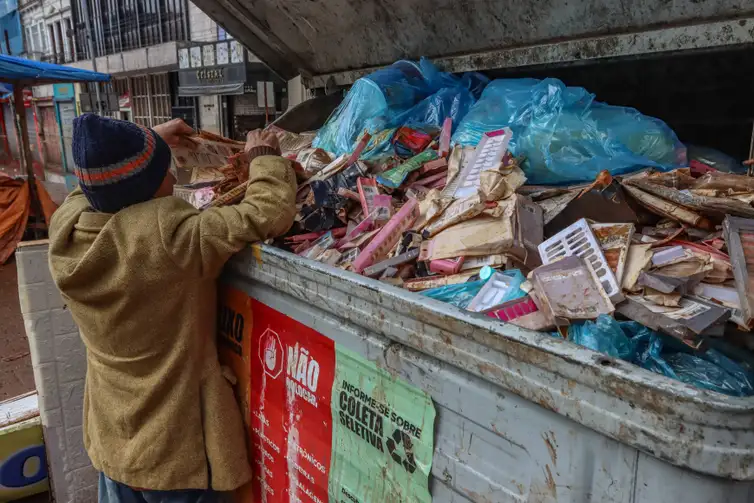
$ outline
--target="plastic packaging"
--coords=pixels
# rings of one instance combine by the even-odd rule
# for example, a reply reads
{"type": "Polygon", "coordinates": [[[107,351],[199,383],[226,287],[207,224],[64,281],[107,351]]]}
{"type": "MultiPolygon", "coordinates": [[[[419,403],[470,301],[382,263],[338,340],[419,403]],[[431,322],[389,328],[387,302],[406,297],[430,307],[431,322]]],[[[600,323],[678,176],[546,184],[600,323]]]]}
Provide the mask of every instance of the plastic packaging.
{"type": "Polygon", "coordinates": [[[468,311],[481,312],[499,306],[509,301],[517,299],[526,295],[520,288],[525,280],[525,278],[519,269],[496,272],[490,276],[486,276],[487,271],[483,269],[480,273],[480,279],[488,281],[467,307],[468,311]]]}
{"type": "Polygon", "coordinates": [[[725,153],[713,148],[709,147],[686,144],[689,162],[696,161],[719,171],[731,173],[746,174],[747,168],[739,161],[725,153]]]}
{"type": "Polygon", "coordinates": [[[377,176],[376,181],[382,185],[394,189],[399,187],[410,173],[422,167],[424,163],[431,161],[437,158],[436,150],[428,149],[423,152],[418,154],[399,165],[377,176]]]}
{"type": "Polygon", "coordinates": [[[486,87],[481,97],[459,125],[453,137],[453,144],[476,145],[484,133],[509,126],[514,132],[509,149],[514,155],[526,157],[522,167],[530,184],[560,184],[591,181],[605,168],[613,174],[622,174],[647,166],[663,170],[673,169],[686,165],[686,149],[667,125],[658,119],[643,115],[634,109],[608,105],[594,100],[594,95],[579,87],[567,87],[559,79],[549,78],[544,80],[528,79],[507,79],[495,80],[486,87]]]}
{"type": "Polygon", "coordinates": [[[699,356],[683,353],[668,354],[665,359],[673,370],[676,378],[681,381],[702,388],[734,396],[748,396],[754,394],[754,390],[749,379],[744,376],[744,372],[733,360],[728,360],[728,364],[724,367],[717,364],[710,360],[728,359],[715,350],[711,349],[699,356]]]}
{"type": "Polygon", "coordinates": [[[468,305],[486,283],[486,280],[475,281],[458,284],[439,287],[430,289],[420,292],[421,295],[451,304],[464,310],[468,305]]]}
{"type": "Polygon", "coordinates": [[[716,349],[710,349],[705,352],[692,353],[690,349],[672,338],[653,331],[635,322],[618,322],[609,316],[601,315],[596,320],[570,326],[568,333],[568,340],[616,358],[623,359],[649,370],[700,388],[735,396],[754,396],[754,375],[747,365],[736,362],[716,349]]]}
{"type": "Polygon", "coordinates": [[[425,58],[418,63],[401,60],[356,81],[342,102],[319,131],[312,145],[338,155],[352,151],[364,129],[374,136],[362,155],[362,159],[375,159],[392,153],[391,138],[397,127],[405,125],[420,127],[432,126],[439,130],[446,117],[450,117],[454,125],[458,124],[475,102],[488,80],[480,74],[469,73],[459,77],[440,71],[425,58]]]}
{"type": "Polygon", "coordinates": [[[616,320],[610,316],[600,315],[595,322],[589,321],[569,327],[568,334],[568,340],[588,348],[605,354],[611,357],[632,361],[635,354],[636,346],[632,339],[625,334],[616,320]]]}

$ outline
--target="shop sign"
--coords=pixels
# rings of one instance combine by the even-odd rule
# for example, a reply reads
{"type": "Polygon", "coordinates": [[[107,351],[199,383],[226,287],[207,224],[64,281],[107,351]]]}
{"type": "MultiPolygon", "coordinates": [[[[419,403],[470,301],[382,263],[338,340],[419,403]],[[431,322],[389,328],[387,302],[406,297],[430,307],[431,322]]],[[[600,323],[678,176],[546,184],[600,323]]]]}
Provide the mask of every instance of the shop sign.
{"type": "Polygon", "coordinates": [[[121,109],[130,109],[131,105],[130,94],[127,92],[119,96],[118,101],[120,110],[121,109]]]}
{"type": "Polygon", "coordinates": [[[224,70],[221,68],[213,69],[209,69],[205,68],[196,71],[196,77],[198,82],[203,83],[215,83],[222,82],[224,78],[224,70]]]}
{"type": "Polygon", "coordinates": [[[74,88],[73,84],[69,83],[63,83],[61,84],[53,84],[53,96],[55,100],[74,100],[74,88]]]}
{"type": "Polygon", "coordinates": [[[247,79],[247,64],[244,58],[232,58],[228,52],[228,42],[217,42],[197,45],[178,49],[179,61],[179,94],[187,96],[196,95],[225,94],[240,94],[247,79]]]}

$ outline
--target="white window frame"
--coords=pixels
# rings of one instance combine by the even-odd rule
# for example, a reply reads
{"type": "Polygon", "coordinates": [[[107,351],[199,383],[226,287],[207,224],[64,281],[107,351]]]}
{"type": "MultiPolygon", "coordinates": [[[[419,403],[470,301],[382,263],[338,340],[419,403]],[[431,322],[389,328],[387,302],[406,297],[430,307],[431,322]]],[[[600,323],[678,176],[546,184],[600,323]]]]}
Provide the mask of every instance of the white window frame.
{"type": "Polygon", "coordinates": [[[35,48],[34,47],[34,41],[32,35],[32,27],[30,26],[26,26],[25,29],[25,34],[27,43],[27,47],[28,51],[26,52],[34,52],[35,48]]]}

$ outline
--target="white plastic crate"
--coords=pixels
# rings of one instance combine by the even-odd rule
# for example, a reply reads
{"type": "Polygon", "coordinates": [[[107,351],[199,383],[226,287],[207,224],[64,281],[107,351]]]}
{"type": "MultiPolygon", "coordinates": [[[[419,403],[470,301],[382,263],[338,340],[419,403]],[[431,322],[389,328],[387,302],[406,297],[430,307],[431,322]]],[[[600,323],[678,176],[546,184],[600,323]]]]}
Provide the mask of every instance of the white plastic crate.
{"type": "Polygon", "coordinates": [[[549,264],[559,259],[569,256],[578,256],[585,260],[591,266],[608,296],[612,298],[621,295],[621,290],[601,250],[600,246],[585,219],[581,219],[540,244],[538,249],[543,264],[549,264]]]}

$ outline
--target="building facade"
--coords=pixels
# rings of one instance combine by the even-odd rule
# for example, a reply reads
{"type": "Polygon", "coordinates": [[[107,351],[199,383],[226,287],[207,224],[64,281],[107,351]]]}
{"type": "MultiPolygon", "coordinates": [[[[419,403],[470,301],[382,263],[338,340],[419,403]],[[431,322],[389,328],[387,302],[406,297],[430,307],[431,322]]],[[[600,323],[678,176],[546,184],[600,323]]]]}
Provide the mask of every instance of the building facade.
{"type": "MultiPolygon", "coordinates": [[[[259,61],[197,7],[186,0],[0,0],[0,49],[31,59],[67,65],[111,74],[113,80],[107,84],[47,85],[35,87],[29,96],[26,110],[33,158],[47,179],[60,183],[73,171],[70,150],[72,117],[85,112],[95,112],[151,127],[179,116],[193,127],[240,139],[249,131],[272,122],[288,105],[288,87],[259,61]]],[[[1,163],[13,162],[19,155],[10,100],[5,100],[0,131],[1,163]]]]}
{"type": "Polygon", "coordinates": [[[94,85],[80,86],[78,98],[81,112],[100,111],[104,114],[138,123],[150,127],[170,119],[173,107],[187,105],[174,93],[177,65],[177,51],[180,45],[189,41],[188,1],[181,0],[72,0],[76,61],[72,66],[108,73],[113,76],[112,82],[101,87],[99,104],[94,85]]]}
{"type": "Polygon", "coordinates": [[[194,4],[189,5],[190,43],[179,50],[179,95],[197,99],[200,128],[239,140],[243,139],[248,131],[262,127],[274,120],[286,106],[287,92],[285,82],[279,79],[251,53],[244,48],[194,4]]]}
{"type": "MultiPolygon", "coordinates": [[[[177,85],[177,45],[188,42],[188,1],[181,0],[23,0],[17,5],[6,0],[0,0],[0,21],[18,19],[19,45],[13,35],[9,34],[11,52],[27,58],[109,73],[113,76],[113,82],[100,86],[99,102],[94,84],[52,86],[46,85],[35,87],[28,97],[26,107],[32,156],[44,178],[60,183],[71,173],[70,147],[72,118],[81,113],[100,110],[105,115],[134,121],[150,127],[173,118],[173,106],[193,104],[193,99],[180,98],[175,90],[177,85]]],[[[0,132],[2,136],[0,162],[14,167],[19,157],[18,141],[15,132],[11,100],[4,99],[0,132]]],[[[189,121],[197,114],[184,114],[189,121]]]]}
{"type": "MultiPolygon", "coordinates": [[[[70,127],[66,127],[75,115],[75,103],[71,83],[56,86],[48,85],[37,86],[31,89],[25,101],[25,109],[29,131],[29,144],[36,173],[48,186],[51,193],[61,198],[65,193],[57,187],[64,187],[67,165],[70,160],[70,127]]],[[[70,0],[20,0],[18,8],[20,17],[22,40],[22,57],[39,61],[61,64],[70,64],[76,61],[76,48],[73,29],[74,23],[70,0]]],[[[14,167],[19,156],[16,133],[12,119],[12,112],[4,113],[3,131],[6,135],[6,156],[14,167]]],[[[5,101],[4,111],[11,109],[10,99],[5,101]]]]}

